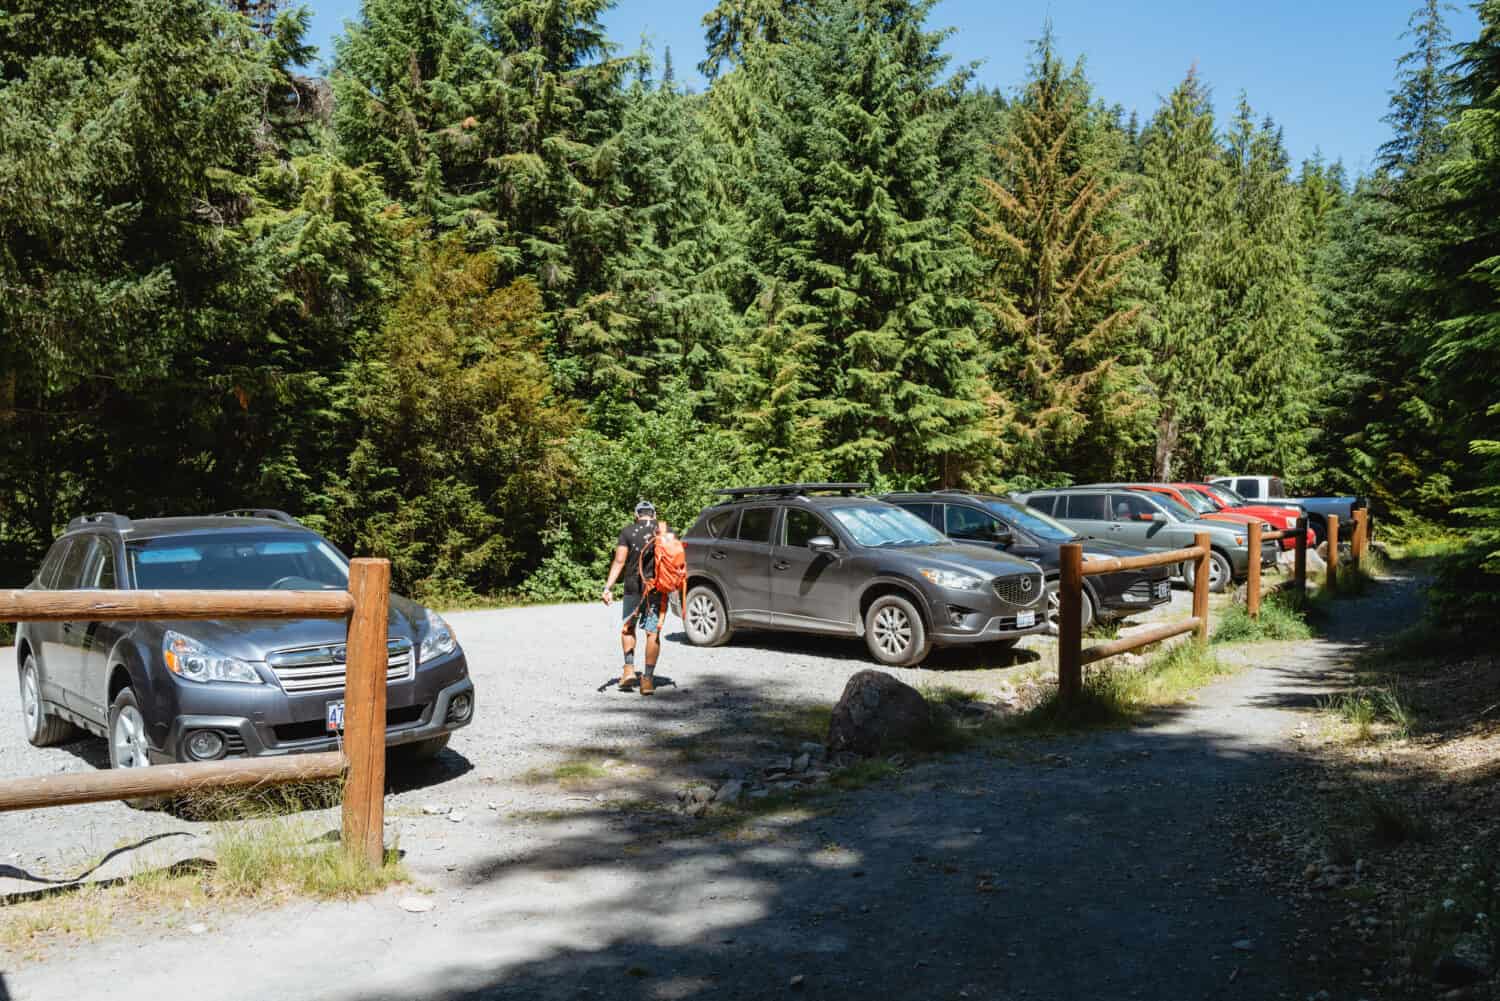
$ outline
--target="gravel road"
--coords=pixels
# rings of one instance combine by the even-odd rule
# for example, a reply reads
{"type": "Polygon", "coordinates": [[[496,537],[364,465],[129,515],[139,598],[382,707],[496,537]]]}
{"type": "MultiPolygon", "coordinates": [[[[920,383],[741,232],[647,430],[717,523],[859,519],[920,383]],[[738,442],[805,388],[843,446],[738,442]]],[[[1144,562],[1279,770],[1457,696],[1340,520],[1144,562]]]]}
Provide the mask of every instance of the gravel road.
{"type": "MultiPolygon", "coordinates": [[[[305,904],[229,917],[203,937],[164,933],[159,923],[11,968],[0,979],[0,998],[35,1000],[91,996],[105,979],[115,997],[149,999],[202,978],[219,998],[764,998],[800,989],[807,997],[1263,998],[1292,993],[1291,917],[1238,876],[1230,840],[1232,811],[1290,767],[1293,731],[1327,671],[1350,653],[1348,644],[1326,641],[1247,648],[1250,669],[1205,690],[1198,701],[1131,730],[1023,743],[908,766],[898,778],[724,827],[662,812],[686,780],[725,773],[796,746],[785,721],[801,706],[830,703],[865,660],[859,643],[750,635],[710,652],[669,643],[659,673],[672,680],[652,699],[601,688],[618,670],[609,612],[596,606],[560,606],[451,615],[474,666],[481,715],[431,767],[396,775],[387,813],[417,883],[431,890],[432,912],[408,914],[396,905],[407,889],[345,904],[305,904]],[[596,761],[608,777],[568,785],[549,776],[559,762],[596,761]]],[[[164,844],[189,855],[202,826],[109,804],[0,817],[0,875],[61,878],[116,845],[182,832],[110,863],[119,867],[164,844]]],[[[1050,663],[1050,640],[1031,640],[1018,654],[944,653],[924,669],[893,672],[909,682],[987,689],[1050,663]]],[[[92,767],[102,748],[29,749],[11,725],[0,732],[0,776],[92,767]]],[[[16,693],[0,688],[0,719],[17,720],[16,693]]]]}

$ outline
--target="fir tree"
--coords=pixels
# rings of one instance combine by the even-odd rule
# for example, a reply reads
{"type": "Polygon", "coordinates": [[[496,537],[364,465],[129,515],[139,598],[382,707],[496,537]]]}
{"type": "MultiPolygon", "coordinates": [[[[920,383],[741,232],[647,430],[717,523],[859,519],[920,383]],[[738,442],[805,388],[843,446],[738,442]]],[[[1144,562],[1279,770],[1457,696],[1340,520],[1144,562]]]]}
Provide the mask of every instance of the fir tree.
{"type": "Polygon", "coordinates": [[[1391,108],[1384,121],[1391,126],[1394,136],[1380,147],[1380,168],[1385,171],[1404,172],[1441,154],[1444,148],[1443,128],[1446,122],[1447,90],[1452,81],[1446,66],[1451,60],[1451,35],[1443,15],[1453,7],[1439,0],[1421,0],[1421,4],[1410,17],[1407,31],[1402,37],[1412,39],[1412,48],[1397,60],[1397,89],[1391,94],[1391,108]]]}

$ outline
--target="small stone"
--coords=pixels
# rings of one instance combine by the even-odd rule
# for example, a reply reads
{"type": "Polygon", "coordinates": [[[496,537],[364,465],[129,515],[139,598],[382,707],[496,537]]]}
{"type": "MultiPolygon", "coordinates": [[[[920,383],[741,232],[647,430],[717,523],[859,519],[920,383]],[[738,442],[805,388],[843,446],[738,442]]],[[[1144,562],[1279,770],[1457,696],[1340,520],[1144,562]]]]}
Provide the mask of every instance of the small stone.
{"type": "Polygon", "coordinates": [[[1242,939],[1232,942],[1232,948],[1238,951],[1245,952],[1250,952],[1254,950],[1254,945],[1251,939],[1242,939]]]}
{"type": "Polygon", "coordinates": [[[790,978],[789,983],[790,990],[800,990],[803,988],[805,981],[805,977],[800,974],[790,978]]]}
{"type": "Polygon", "coordinates": [[[194,936],[206,934],[208,930],[208,926],[203,923],[195,923],[188,926],[187,931],[194,936]]]}
{"type": "Polygon", "coordinates": [[[430,912],[435,906],[432,900],[422,897],[414,896],[400,898],[398,905],[401,909],[410,913],[423,913],[430,912]]]}
{"type": "Polygon", "coordinates": [[[775,749],[777,746],[777,742],[767,738],[760,738],[755,741],[757,747],[765,749],[775,749]]]}
{"type": "Polygon", "coordinates": [[[422,811],[424,815],[433,816],[443,816],[449,814],[452,810],[451,806],[439,804],[428,804],[423,806],[422,811]]]}

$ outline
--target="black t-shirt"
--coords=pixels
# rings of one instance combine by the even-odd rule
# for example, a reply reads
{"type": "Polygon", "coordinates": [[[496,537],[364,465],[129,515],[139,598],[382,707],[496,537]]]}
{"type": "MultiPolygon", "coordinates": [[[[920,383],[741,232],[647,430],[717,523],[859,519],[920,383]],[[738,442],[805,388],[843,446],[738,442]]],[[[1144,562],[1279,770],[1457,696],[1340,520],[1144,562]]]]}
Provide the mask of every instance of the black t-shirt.
{"type": "Polygon", "coordinates": [[[625,594],[641,594],[641,574],[643,568],[647,577],[654,577],[654,546],[647,546],[656,533],[656,521],[633,521],[621,531],[616,545],[629,547],[626,562],[622,575],[625,594]],[[641,558],[643,548],[646,549],[645,565],[642,569],[641,558]]]}

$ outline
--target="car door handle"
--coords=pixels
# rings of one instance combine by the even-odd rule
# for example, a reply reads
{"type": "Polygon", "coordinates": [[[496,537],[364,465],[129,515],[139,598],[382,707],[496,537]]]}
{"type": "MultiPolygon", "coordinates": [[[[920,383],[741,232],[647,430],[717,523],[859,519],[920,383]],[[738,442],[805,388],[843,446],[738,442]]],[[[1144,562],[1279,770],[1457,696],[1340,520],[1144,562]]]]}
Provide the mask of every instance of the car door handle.
{"type": "Polygon", "coordinates": [[[710,555],[713,560],[722,560],[728,556],[724,551],[718,550],[713,550],[710,555]]]}
{"type": "Polygon", "coordinates": [[[790,568],[790,563],[780,559],[773,564],[774,568],[779,571],[783,571],[790,568]]]}

